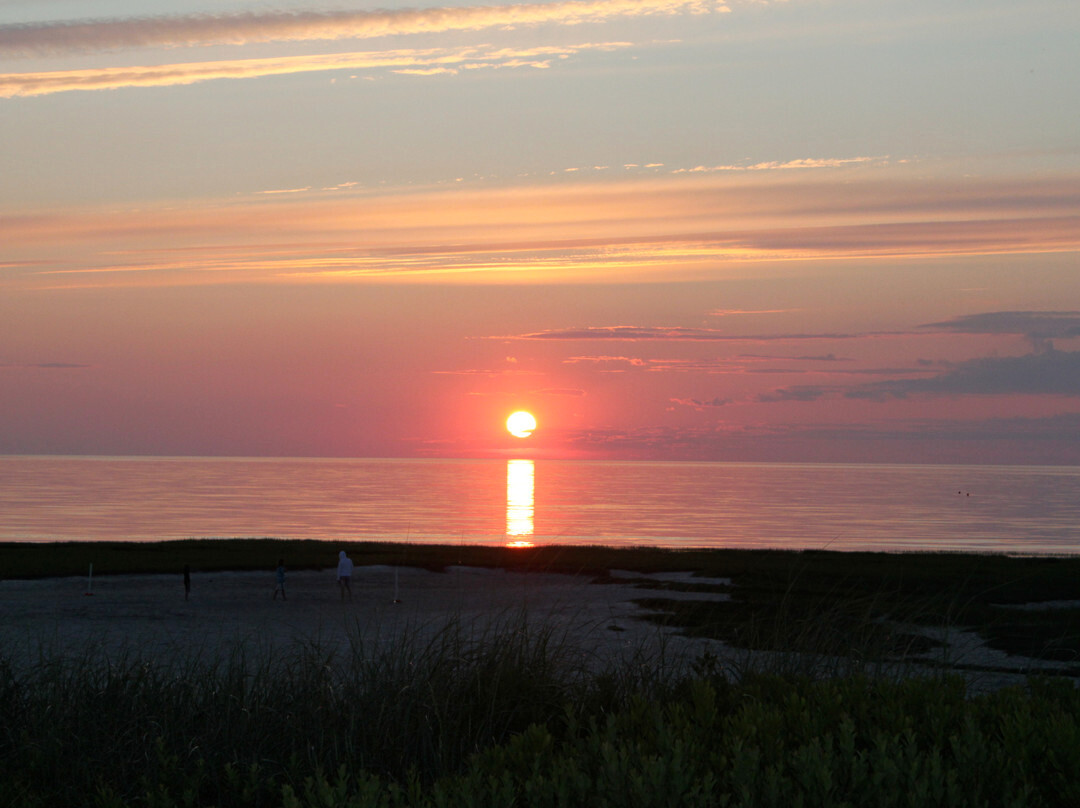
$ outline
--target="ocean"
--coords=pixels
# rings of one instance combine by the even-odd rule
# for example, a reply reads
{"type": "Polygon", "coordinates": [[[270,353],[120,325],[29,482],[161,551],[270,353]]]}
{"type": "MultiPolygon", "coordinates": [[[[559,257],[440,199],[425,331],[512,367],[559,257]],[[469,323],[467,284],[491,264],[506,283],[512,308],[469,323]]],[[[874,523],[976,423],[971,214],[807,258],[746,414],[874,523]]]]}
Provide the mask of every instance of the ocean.
{"type": "Polygon", "coordinates": [[[1080,554],[1080,467],[867,465],[831,464],[559,461],[555,460],[314,459],[0,456],[0,542],[43,542],[82,540],[154,541],[187,538],[267,537],[431,543],[644,545],[671,548],[712,547],[900,551],[949,551],[1021,554],[1080,554]]]}

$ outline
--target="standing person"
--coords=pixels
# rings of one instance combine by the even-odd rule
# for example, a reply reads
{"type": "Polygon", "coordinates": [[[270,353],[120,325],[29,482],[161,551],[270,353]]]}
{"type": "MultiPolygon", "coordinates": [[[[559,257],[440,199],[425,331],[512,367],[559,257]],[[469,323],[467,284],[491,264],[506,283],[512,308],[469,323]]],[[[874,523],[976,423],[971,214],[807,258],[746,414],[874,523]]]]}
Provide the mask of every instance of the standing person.
{"type": "Polygon", "coordinates": [[[189,596],[191,587],[190,566],[189,564],[185,564],[183,570],[183,579],[185,594],[185,601],[189,600],[189,596]]]}
{"type": "Polygon", "coordinates": [[[276,576],[276,586],[273,595],[273,599],[276,599],[279,593],[281,594],[283,601],[287,599],[285,589],[285,568],[283,558],[279,558],[275,574],[276,576]]]}
{"type": "Polygon", "coordinates": [[[352,600],[350,584],[350,580],[353,567],[353,563],[348,557],[345,551],[343,550],[339,552],[339,561],[337,571],[337,578],[341,592],[341,597],[344,602],[345,598],[348,593],[348,600],[352,600]]]}

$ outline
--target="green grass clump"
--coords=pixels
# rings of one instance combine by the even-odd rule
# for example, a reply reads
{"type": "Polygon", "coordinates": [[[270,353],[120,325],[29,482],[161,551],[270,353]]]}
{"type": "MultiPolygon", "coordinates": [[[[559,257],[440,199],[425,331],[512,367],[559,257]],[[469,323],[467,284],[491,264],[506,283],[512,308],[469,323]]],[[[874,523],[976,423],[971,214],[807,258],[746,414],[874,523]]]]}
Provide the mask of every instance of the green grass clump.
{"type": "Polygon", "coordinates": [[[474,637],[453,622],[427,639],[407,639],[374,648],[357,639],[351,652],[335,655],[309,643],[253,658],[241,648],[223,658],[151,665],[132,653],[118,658],[45,656],[24,670],[0,660],[0,804],[14,806],[222,806],[287,806],[291,808],[450,808],[457,806],[858,806],[1051,806],[1080,804],[1080,693],[1070,681],[1032,680],[1027,686],[971,697],[960,679],[782,678],[750,675],[734,683],[707,656],[678,676],[658,658],[625,659],[598,670],[584,664],[580,650],[552,631],[529,628],[523,619],[474,637]]]}

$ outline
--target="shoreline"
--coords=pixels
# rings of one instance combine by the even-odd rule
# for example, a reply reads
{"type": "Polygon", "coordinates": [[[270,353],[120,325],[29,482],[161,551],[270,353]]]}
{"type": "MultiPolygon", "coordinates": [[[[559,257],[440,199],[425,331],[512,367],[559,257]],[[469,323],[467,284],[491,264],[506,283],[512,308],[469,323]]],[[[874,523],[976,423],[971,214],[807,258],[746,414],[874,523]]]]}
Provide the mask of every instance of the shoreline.
{"type": "Polygon", "coordinates": [[[1009,569],[1051,563],[1060,568],[1060,576],[1080,579],[1080,555],[938,551],[886,551],[762,548],[666,548],[644,544],[628,546],[543,544],[518,548],[505,545],[428,544],[381,541],[333,541],[313,539],[233,538],[225,539],[186,539],[149,542],[117,541],[0,542],[0,582],[6,579],[87,575],[93,564],[93,575],[180,573],[186,565],[202,572],[271,570],[283,556],[290,570],[319,570],[336,567],[338,550],[346,549],[358,567],[370,565],[411,566],[435,570],[456,566],[472,566],[534,572],[596,574],[615,568],[652,572],[690,570],[714,575],[749,566],[781,566],[803,560],[840,566],[880,563],[884,558],[915,571],[927,564],[964,573],[971,567],[989,570],[993,575],[1009,574],[1009,569]]]}

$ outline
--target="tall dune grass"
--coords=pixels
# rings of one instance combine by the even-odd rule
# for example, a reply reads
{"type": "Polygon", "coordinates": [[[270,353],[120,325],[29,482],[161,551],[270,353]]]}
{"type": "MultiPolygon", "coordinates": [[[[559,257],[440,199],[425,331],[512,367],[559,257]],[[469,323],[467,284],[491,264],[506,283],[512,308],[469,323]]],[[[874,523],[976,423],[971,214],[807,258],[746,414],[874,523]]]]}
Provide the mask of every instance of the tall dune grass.
{"type": "Polygon", "coordinates": [[[479,631],[452,620],[438,628],[413,631],[391,642],[355,635],[345,650],[314,641],[258,650],[239,644],[220,657],[199,655],[152,662],[131,648],[119,652],[43,653],[29,666],[0,660],[0,704],[5,720],[0,731],[0,781],[11,805],[83,805],[93,792],[136,801],[163,785],[170,794],[189,794],[194,804],[265,804],[287,784],[297,785],[316,772],[334,772],[343,766],[402,782],[412,777],[427,782],[460,770],[472,753],[504,742],[533,724],[547,724],[570,703],[594,710],[617,709],[633,691],[659,686],[663,668],[654,659],[598,671],[595,660],[553,628],[535,626],[524,615],[508,617],[479,631]],[[235,802],[237,790],[256,802],[235,802]]]}
{"type": "Polygon", "coordinates": [[[346,650],[331,650],[317,641],[256,651],[241,645],[224,654],[150,662],[136,652],[44,654],[25,667],[0,658],[0,804],[14,806],[273,806],[339,808],[426,806],[834,806],[1047,806],[1080,804],[1080,693],[1071,682],[1033,681],[1030,686],[972,697],[958,678],[872,678],[859,674],[828,679],[733,672],[705,656],[685,670],[672,664],[662,648],[604,662],[555,629],[533,626],[522,616],[511,616],[478,632],[455,621],[389,641],[357,635],[346,650]]]}

